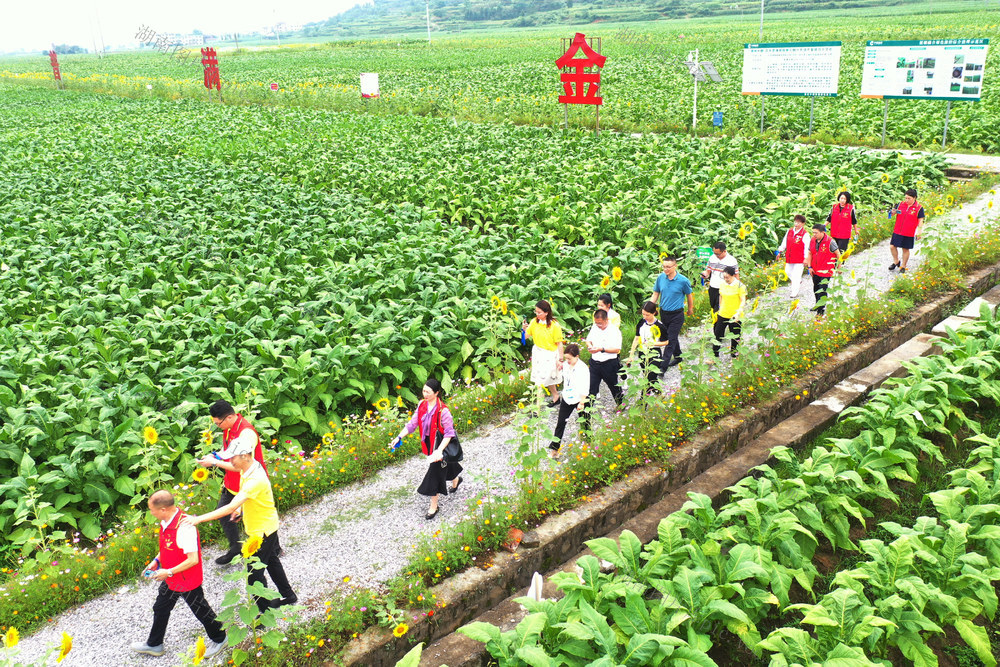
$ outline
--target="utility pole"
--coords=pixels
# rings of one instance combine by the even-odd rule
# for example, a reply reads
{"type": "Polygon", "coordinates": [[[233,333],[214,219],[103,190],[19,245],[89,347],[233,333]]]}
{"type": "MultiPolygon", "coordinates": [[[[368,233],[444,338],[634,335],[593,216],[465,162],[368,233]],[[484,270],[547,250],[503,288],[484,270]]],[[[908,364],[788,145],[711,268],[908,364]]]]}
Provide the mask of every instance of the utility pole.
{"type": "Polygon", "coordinates": [[[760,14],[760,21],[759,38],[759,42],[762,42],[763,38],[763,32],[764,10],[764,0],[761,0],[760,9],[761,7],[760,14]]]}
{"type": "Polygon", "coordinates": [[[106,47],[103,38],[103,36],[99,13],[96,3],[94,5],[95,16],[97,25],[99,40],[100,38],[101,46],[100,57],[103,58],[106,50],[106,47]]]}
{"type": "Polygon", "coordinates": [[[426,19],[427,27],[428,45],[432,44],[431,43],[431,28],[429,14],[429,0],[426,0],[426,19]]]}
{"type": "MultiPolygon", "coordinates": [[[[692,124],[692,134],[696,134],[697,112],[698,88],[698,76],[694,76],[694,94],[693,101],[692,124]]],[[[695,71],[698,71],[699,59],[699,49],[694,49],[693,54],[689,54],[689,58],[694,64],[695,71]]]]}

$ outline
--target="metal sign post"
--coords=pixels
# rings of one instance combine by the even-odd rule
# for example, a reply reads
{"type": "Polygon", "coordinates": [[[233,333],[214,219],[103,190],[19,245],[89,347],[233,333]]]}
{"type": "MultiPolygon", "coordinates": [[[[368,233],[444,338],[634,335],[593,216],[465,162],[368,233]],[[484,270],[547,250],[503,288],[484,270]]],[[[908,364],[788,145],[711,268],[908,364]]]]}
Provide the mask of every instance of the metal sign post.
{"type": "Polygon", "coordinates": [[[944,148],[946,143],[947,137],[948,127],[950,115],[950,111],[952,106],[952,101],[948,100],[947,104],[946,111],[942,141],[941,145],[942,149],[944,148]]]}
{"type": "Polygon", "coordinates": [[[886,136],[887,120],[889,104],[889,100],[887,98],[884,102],[883,124],[882,131],[882,137],[881,146],[884,147],[886,142],[886,136]]]}
{"type": "Polygon", "coordinates": [[[600,84],[600,71],[606,62],[606,56],[601,55],[601,37],[588,38],[582,33],[576,33],[573,39],[562,38],[564,53],[556,62],[556,66],[562,70],[560,78],[563,84],[565,94],[559,96],[558,101],[564,104],[564,129],[568,130],[568,104],[587,104],[595,106],[595,136],[599,136],[600,108],[604,99],[598,95],[600,84]],[[578,52],[582,52],[583,58],[575,57],[578,52]]]}
{"type": "Polygon", "coordinates": [[[814,116],[815,101],[815,97],[810,97],[810,115],[808,136],[812,136],[813,132],[814,116]]]}
{"type": "Polygon", "coordinates": [[[760,130],[760,134],[763,134],[764,130],[764,126],[765,110],[764,106],[765,104],[765,98],[762,94],[761,99],[761,107],[760,130]]]}

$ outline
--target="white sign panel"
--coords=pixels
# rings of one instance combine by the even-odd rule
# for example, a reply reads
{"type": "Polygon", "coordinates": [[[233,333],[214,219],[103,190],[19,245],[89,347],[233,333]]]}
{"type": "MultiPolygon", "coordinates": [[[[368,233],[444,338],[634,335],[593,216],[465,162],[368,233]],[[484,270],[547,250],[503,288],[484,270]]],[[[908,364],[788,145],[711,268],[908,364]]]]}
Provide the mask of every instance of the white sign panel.
{"type": "Polygon", "coordinates": [[[360,81],[361,97],[366,98],[379,97],[380,92],[379,87],[379,77],[378,73],[362,73],[360,76],[360,81]]]}
{"type": "Polygon", "coordinates": [[[865,52],[861,97],[874,98],[913,98],[978,101],[981,96],[989,39],[943,39],[938,40],[888,41],[868,41],[865,52]]]}
{"type": "Polygon", "coordinates": [[[841,41],[812,42],[745,44],[742,77],[742,94],[809,96],[837,96],[840,69],[841,41]]]}

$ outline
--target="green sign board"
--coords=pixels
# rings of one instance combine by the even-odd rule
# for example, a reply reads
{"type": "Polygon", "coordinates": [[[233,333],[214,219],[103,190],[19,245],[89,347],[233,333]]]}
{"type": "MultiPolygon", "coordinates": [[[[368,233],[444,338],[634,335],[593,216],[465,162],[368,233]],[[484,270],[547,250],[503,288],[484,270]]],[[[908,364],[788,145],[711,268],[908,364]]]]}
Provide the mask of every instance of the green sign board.
{"type": "Polygon", "coordinates": [[[702,264],[707,266],[709,259],[713,256],[713,252],[711,248],[706,246],[696,247],[696,255],[698,259],[702,264]]]}

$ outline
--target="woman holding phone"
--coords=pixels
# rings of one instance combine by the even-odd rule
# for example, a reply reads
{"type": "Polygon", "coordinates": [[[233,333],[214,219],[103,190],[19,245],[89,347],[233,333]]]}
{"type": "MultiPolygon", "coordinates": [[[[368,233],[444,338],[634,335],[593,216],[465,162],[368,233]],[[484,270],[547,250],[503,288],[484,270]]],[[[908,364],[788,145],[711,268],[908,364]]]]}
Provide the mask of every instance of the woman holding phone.
{"type": "Polygon", "coordinates": [[[464,468],[456,461],[446,461],[443,456],[445,448],[456,435],[452,415],[443,400],[441,383],[433,377],[426,381],[422,392],[423,398],[413,416],[400,432],[392,444],[398,447],[398,442],[415,430],[419,430],[422,451],[429,461],[429,467],[417,491],[421,495],[430,497],[430,504],[425,519],[432,519],[439,513],[438,496],[456,492],[462,481],[460,474],[464,468]],[[452,481],[450,488],[446,482],[452,481]]]}

